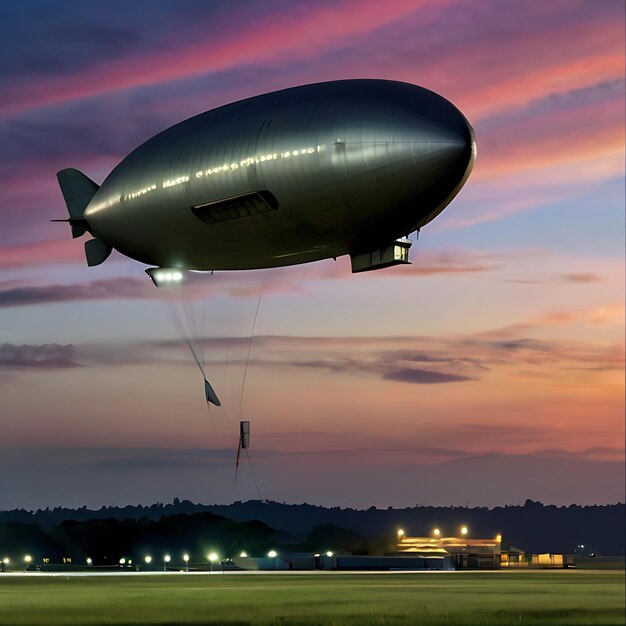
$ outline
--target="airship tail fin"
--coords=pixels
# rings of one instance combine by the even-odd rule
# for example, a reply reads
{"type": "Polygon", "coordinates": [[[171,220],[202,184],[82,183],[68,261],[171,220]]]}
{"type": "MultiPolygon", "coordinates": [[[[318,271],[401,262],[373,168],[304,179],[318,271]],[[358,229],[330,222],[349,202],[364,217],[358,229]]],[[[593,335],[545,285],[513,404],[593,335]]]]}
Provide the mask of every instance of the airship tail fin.
{"type": "Polygon", "coordinates": [[[71,168],[67,168],[57,172],[57,177],[69,214],[69,219],[63,221],[68,221],[72,229],[72,236],[75,238],[84,234],[88,229],[88,225],[84,217],[84,211],[99,187],[98,185],[77,169],[71,168]]]}

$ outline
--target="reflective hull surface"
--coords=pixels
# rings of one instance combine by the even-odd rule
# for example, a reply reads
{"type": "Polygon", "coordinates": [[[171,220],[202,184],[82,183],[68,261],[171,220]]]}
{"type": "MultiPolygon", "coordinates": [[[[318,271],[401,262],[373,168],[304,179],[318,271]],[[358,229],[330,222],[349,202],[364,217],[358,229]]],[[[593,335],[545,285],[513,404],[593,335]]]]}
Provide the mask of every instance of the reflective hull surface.
{"type": "Polygon", "coordinates": [[[430,91],[410,84],[378,80],[347,80],[297,87],[233,103],[191,118],[164,131],[137,148],[112,171],[83,212],[93,235],[128,256],[153,265],[206,270],[253,269],[302,263],[380,248],[428,223],[451,202],[470,174],[476,152],[474,134],[466,119],[450,102],[430,91]]]}

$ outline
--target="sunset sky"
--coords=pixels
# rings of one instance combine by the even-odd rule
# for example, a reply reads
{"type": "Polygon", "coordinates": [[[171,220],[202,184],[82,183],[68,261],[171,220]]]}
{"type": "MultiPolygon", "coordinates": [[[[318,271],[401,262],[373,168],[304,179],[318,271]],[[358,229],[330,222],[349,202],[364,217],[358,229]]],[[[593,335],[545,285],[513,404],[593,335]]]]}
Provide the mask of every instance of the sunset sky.
{"type": "Polygon", "coordinates": [[[234,464],[239,418],[252,420],[251,457],[261,498],[339,506],[494,505],[523,503],[526,498],[557,504],[624,501],[624,260],[625,8],[622,0],[316,0],[39,2],[28,0],[0,6],[0,508],[146,503],[184,498],[211,504],[259,497],[248,464],[242,465],[235,485],[234,464]],[[422,232],[412,249],[412,265],[352,276],[347,258],[274,270],[202,276],[184,297],[204,323],[206,372],[225,406],[207,411],[200,376],[173,319],[165,296],[148,282],[142,265],[115,253],[99,268],[86,268],[82,240],[72,240],[67,226],[49,221],[67,216],[55,173],[74,166],[99,183],[137,145],[176,122],[231,101],[295,85],[346,78],[384,78],[415,83],[441,93],[464,113],[476,130],[478,157],[472,176],[452,204],[422,232]],[[251,327],[262,292],[241,412],[240,397],[251,327]]]}

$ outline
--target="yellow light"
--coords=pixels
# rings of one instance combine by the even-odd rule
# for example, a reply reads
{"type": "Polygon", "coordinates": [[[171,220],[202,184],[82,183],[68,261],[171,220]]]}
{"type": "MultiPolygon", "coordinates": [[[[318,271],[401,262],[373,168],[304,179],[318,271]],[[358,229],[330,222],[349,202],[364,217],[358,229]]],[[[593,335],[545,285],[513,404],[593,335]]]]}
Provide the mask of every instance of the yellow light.
{"type": "Polygon", "coordinates": [[[188,562],[190,558],[188,554],[184,554],[183,556],[183,560],[186,562],[188,562]]]}
{"type": "Polygon", "coordinates": [[[267,555],[268,557],[273,558],[277,557],[277,552],[274,550],[270,550],[267,555]]]}
{"type": "Polygon", "coordinates": [[[468,530],[467,527],[463,526],[461,529],[461,533],[462,535],[466,535],[468,534],[468,530]]]}
{"type": "Polygon", "coordinates": [[[440,529],[439,528],[435,528],[433,531],[433,534],[437,537],[439,537],[441,533],[440,529]]]}
{"type": "Polygon", "coordinates": [[[496,538],[497,543],[502,541],[502,535],[500,534],[498,534],[496,538]]]}
{"type": "Polygon", "coordinates": [[[214,562],[214,561],[218,560],[218,556],[216,553],[212,552],[207,557],[210,562],[214,562]]]}
{"type": "Polygon", "coordinates": [[[92,564],[92,560],[91,558],[87,558],[86,561],[86,562],[88,565],[92,564]]]}
{"type": "Polygon", "coordinates": [[[164,561],[167,563],[168,563],[172,560],[171,559],[170,555],[165,555],[164,557],[164,561]]]}
{"type": "Polygon", "coordinates": [[[10,563],[10,559],[7,557],[6,556],[3,560],[3,562],[6,566],[7,565],[10,563]]]}
{"type": "Polygon", "coordinates": [[[126,559],[124,558],[120,558],[119,560],[119,564],[122,565],[124,565],[126,563],[126,559]]]}
{"type": "Polygon", "coordinates": [[[26,563],[30,563],[32,561],[32,557],[29,555],[25,555],[24,560],[26,563]]]}
{"type": "Polygon", "coordinates": [[[402,529],[398,529],[397,533],[398,537],[403,537],[405,535],[405,531],[402,529]]]}
{"type": "Polygon", "coordinates": [[[146,564],[150,564],[152,560],[152,557],[148,555],[143,559],[145,560],[146,564]]]}
{"type": "Polygon", "coordinates": [[[242,558],[246,558],[248,556],[246,552],[244,551],[243,550],[240,554],[241,559],[242,558]]]}

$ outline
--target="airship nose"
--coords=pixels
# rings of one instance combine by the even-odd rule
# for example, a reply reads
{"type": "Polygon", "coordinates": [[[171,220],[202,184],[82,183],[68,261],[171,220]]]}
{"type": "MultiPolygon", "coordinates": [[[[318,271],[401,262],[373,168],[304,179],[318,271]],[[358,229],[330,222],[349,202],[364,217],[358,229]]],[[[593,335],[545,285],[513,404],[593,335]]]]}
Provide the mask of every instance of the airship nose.
{"type": "Polygon", "coordinates": [[[474,131],[464,116],[445,100],[447,106],[438,111],[436,116],[423,118],[417,121],[411,133],[413,139],[412,143],[413,170],[420,179],[420,183],[428,187],[436,187],[440,193],[451,193],[465,181],[471,172],[476,156],[476,143],[474,131]]]}

